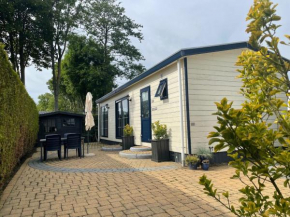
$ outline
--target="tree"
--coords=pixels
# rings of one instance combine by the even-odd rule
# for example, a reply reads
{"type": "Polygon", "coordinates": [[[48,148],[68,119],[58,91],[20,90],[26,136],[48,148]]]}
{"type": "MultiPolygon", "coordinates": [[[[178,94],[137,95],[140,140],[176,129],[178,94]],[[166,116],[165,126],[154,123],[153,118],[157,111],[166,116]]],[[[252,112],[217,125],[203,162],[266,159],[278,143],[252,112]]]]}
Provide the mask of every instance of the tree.
{"type": "Polygon", "coordinates": [[[49,49],[51,60],[52,75],[54,100],[54,109],[56,112],[59,108],[58,100],[59,96],[59,89],[61,74],[61,65],[63,56],[66,50],[69,37],[78,26],[79,28],[80,21],[82,17],[83,7],[83,0],[49,0],[50,7],[48,20],[50,28],[50,33],[48,41],[49,45],[49,49]]]}
{"type": "Polygon", "coordinates": [[[37,106],[38,111],[53,111],[53,104],[54,102],[53,95],[49,93],[44,93],[46,94],[39,95],[38,98],[39,100],[37,106]]]}
{"type": "Polygon", "coordinates": [[[131,79],[145,70],[144,66],[135,62],[143,60],[143,57],[136,47],[131,44],[131,39],[134,38],[140,41],[143,39],[142,33],[140,31],[141,25],[137,24],[131,19],[125,15],[125,9],[115,0],[96,0],[91,2],[87,8],[86,18],[84,24],[85,27],[88,33],[101,47],[103,51],[103,58],[104,62],[109,62],[114,64],[117,71],[113,73],[120,76],[124,76],[129,79],[131,79]]]}
{"type": "Polygon", "coordinates": [[[115,66],[104,62],[103,55],[103,48],[96,42],[91,38],[87,38],[84,36],[72,36],[69,41],[68,51],[65,56],[63,61],[62,68],[63,73],[61,77],[61,93],[65,95],[73,101],[77,107],[77,102],[81,103],[80,107],[84,108],[85,100],[87,92],[91,92],[94,98],[97,99],[101,97],[112,90],[113,87],[115,87],[114,83],[114,79],[116,75],[116,71],[115,66]]]}
{"type": "MultiPolygon", "coordinates": [[[[46,94],[43,94],[38,97],[39,101],[37,105],[38,112],[39,111],[54,111],[54,98],[53,94],[49,93],[44,93],[46,94]]],[[[62,111],[76,112],[80,113],[84,110],[77,110],[74,105],[70,102],[70,100],[61,94],[59,96],[59,109],[62,111]]]]}
{"type": "Polygon", "coordinates": [[[46,28],[42,28],[45,27],[47,6],[44,1],[38,0],[2,0],[0,3],[0,41],[5,44],[5,48],[9,55],[9,58],[13,66],[13,68],[19,75],[24,85],[25,83],[25,68],[32,63],[39,69],[42,67],[47,67],[48,58],[47,45],[45,42],[46,28]]]}
{"type": "MultiPolygon", "coordinates": [[[[284,190],[289,191],[290,163],[290,115],[287,111],[287,99],[289,95],[290,84],[288,76],[288,72],[290,69],[290,62],[281,56],[278,45],[290,45],[290,43],[280,42],[278,37],[274,35],[279,27],[275,22],[280,20],[280,17],[276,15],[276,6],[268,0],[255,0],[253,5],[250,10],[247,18],[250,22],[246,31],[251,34],[249,42],[258,51],[244,51],[240,56],[236,65],[243,67],[239,70],[243,85],[240,92],[245,96],[246,100],[242,105],[242,109],[236,109],[232,108],[232,102],[228,102],[225,97],[220,103],[216,103],[218,111],[216,113],[218,121],[218,126],[215,126],[216,131],[210,133],[208,137],[211,138],[209,144],[217,143],[214,150],[217,151],[227,148],[228,155],[234,159],[229,164],[237,170],[233,177],[238,179],[246,185],[239,191],[244,195],[240,199],[240,207],[234,207],[230,201],[229,192],[222,192],[224,201],[209,179],[204,176],[200,177],[200,184],[204,185],[205,192],[219,201],[233,213],[239,216],[255,216],[260,215],[267,216],[271,215],[282,216],[290,216],[290,198],[285,194],[284,190]],[[267,186],[268,190],[271,185],[273,190],[273,195],[266,195],[264,191],[267,186]],[[279,179],[284,182],[284,186],[278,185],[279,179]],[[244,182],[246,178],[249,182],[244,182]]],[[[286,34],[286,38],[290,41],[290,36],[286,34]]]]}

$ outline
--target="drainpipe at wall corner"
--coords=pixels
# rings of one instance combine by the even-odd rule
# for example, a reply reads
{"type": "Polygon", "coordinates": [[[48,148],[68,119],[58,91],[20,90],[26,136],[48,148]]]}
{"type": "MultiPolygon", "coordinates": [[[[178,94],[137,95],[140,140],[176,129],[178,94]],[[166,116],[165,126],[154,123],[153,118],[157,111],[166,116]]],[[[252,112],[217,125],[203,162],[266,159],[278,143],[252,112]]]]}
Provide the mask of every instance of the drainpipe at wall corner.
{"type": "Polygon", "coordinates": [[[180,118],[180,126],[181,144],[181,156],[182,166],[185,166],[184,146],[184,129],[183,122],[184,124],[183,117],[183,109],[182,92],[182,83],[181,66],[181,60],[179,59],[177,63],[178,73],[179,92],[179,96],[180,118]]]}
{"type": "Polygon", "coordinates": [[[101,114],[100,109],[100,103],[97,104],[98,108],[98,127],[97,125],[98,129],[98,142],[100,142],[100,112],[101,114]]]}

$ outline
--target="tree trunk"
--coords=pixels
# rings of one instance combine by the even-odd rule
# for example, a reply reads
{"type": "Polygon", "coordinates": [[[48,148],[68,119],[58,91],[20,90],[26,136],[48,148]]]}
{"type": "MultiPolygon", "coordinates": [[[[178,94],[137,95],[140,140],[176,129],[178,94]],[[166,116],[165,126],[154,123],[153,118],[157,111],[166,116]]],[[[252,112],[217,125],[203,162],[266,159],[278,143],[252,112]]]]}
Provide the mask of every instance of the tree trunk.
{"type": "Polygon", "coordinates": [[[53,87],[54,103],[54,110],[57,111],[58,111],[58,96],[56,96],[57,91],[56,88],[57,84],[55,83],[57,83],[55,73],[55,60],[54,58],[55,54],[53,42],[52,40],[50,43],[51,60],[52,73],[53,81],[53,87]]]}
{"type": "MultiPolygon", "coordinates": [[[[11,60],[13,68],[14,71],[18,73],[16,70],[16,63],[15,56],[14,41],[14,36],[13,38],[11,31],[9,34],[10,48],[11,60]]],[[[20,73],[19,76],[20,78],[20,73]]]]}
{"type": "Polygon", "coordinates": [[[54,98],[55,100],[55,111],[58,111],[59,109],[58,103],[59,93],[60,80],[61,76],[61,57],[59,57],[57,63],[58,68],[57,69],[56,83],[55,92],[54,98]]]}
{"type": "Polygon", "coordinates": [[[59,110],[58,101],[58,96],[59,96],[57,88],[56,89],[54,92],[54,111],[58,111],[59,110]]]}
{"type": "Polygon", "coordinates": [[[22,83],[25,85],[25,64],[23,58],[23,56],[20,60],[20,64],[21,78],[22,83]]]}
{"type": "Polygon", "coordinates": [[[21,32],[20,31],[19,37],[20,41],[19,39],[19,48],[20,64],[20,68],[21,80],[24,85],[25,85],[25,66],[24,49],[24,34],[21,32]]]}

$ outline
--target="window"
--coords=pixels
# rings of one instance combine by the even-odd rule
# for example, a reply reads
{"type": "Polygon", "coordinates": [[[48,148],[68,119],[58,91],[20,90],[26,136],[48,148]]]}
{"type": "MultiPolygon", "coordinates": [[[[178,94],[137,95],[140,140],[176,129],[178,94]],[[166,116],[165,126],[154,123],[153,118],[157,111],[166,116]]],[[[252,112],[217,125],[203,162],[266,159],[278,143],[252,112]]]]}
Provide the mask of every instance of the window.
{"type": "Polygon", "coordinates": [[[150,102],[148,102],[149,100],[149,91],[144,91],[143,93],[142,91],[141,98],[141,117],[144,118],[149,118],[150,114],[150,110],[149,108],[150,102]]]}
{"type": "Polygon", "coordinates": [[[117,101],[116,102],[116,138],[121,138],[123,135],[123,130],[126,125],[129,124],[129,102],[127,98],[124,98],[117,101]]]}
{"type": "Polygon", "coordinates": [[[160,96],[160,98],[161,100],[169,98],[168,97],[168,90],[167,79],[163,79],[165,80],[161,80],[157,89],[155,96],[156,97],[160,96]]]}
{"type": "Polygon", "coordinates": [[[105,105],[104,107],[101,107],[101,136],[104,137],[108,137],[108,109],[105,105]]]}
{"type": "Polygon", "coordinates": [[[50,119],[43,120],[42,123],[45,129],[45,133],[49,133],[56,132],[57,130],[55,122],[55,119],[49,118],[50,119]]]}
{"type": "Polygon", "coordinates": [[[75,119],[73,118],[67,118],[63,119],[63,121],[62,126],[65,127],[70,127],[75,126],[75,119]]]}

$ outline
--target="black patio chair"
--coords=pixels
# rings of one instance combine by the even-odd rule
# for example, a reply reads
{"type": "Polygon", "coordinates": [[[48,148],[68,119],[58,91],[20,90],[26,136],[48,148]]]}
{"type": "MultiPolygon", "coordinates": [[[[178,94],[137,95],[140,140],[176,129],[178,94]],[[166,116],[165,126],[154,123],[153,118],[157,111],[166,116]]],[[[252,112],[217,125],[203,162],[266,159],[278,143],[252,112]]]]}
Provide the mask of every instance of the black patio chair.
{"type": "Polygon", "coordinates": [[[81,158],[81,135],[79,134],[73,133],[69,133],[64,135],[66,139],[65,146],[65,151],[64,155],[66,159],[68,156],[68,150],[70,149],[74,149],[76,150],[76,154],[81,158]]]}
{"type": "Polygon", "coordinates": [[[61,159],[61,135],[56,134],[52,134],[50,135],[46,135],[46,141],[44,147],[44,160],[47,160],[47,152],[50,151],[57,151],[58,153],[58,157],[60,161],[61,159]]]}

